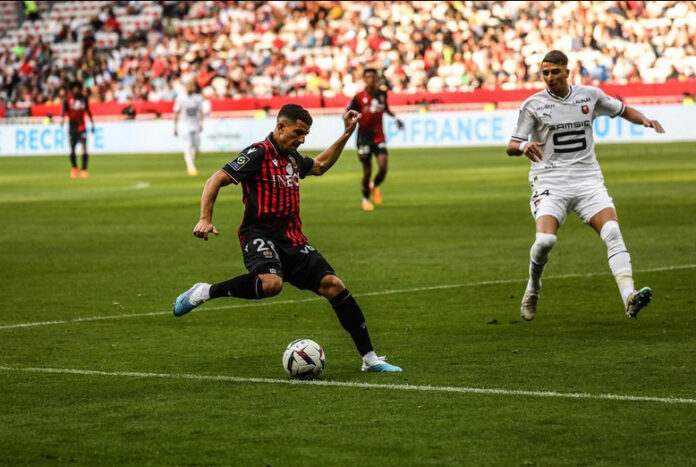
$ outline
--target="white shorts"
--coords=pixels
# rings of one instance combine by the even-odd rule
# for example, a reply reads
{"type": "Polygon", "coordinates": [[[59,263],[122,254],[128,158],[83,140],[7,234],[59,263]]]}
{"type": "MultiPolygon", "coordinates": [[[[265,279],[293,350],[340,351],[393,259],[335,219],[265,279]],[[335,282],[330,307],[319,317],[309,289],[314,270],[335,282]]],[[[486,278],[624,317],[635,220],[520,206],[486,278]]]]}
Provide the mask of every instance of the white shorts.
{"type": "Polygon", "coordinates": [[[530,175],[530,183],[532,194],[530,201],[530,209],[535,220],[541,216],[548,215],[555,217],[561,226],[570,211],[574,211],[587,224],[592,217],[605,208],[615,208],[613,201],[604,184],[604,180],[601,172],[596,172],[586,175],[571,171],[564,171],[560,173],[530,175]]]}
{"type": "Polygon", "coordinates": [[[192,149],[197,150],[199,149],[200,139],[200,132],[196,129],[191,130],[186,130],[182,131],[181,135],[184,142],[184,147],[192,149]]]}

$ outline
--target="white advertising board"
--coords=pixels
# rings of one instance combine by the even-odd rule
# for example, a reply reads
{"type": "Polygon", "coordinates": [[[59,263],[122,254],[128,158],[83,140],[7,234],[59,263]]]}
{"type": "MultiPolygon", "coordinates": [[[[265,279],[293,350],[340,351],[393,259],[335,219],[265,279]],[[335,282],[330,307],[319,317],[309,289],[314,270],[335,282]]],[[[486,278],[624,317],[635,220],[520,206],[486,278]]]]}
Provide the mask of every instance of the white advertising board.
{"type": "MultiPolygon", "coordinates": [[[[517,110],[499,111],[406,113],[398,115],[406,125],[399,131],[394,120],[386,116],[384,126],[389,148],[465,147],[470,146],[502,146],[507,144],[516,122],[517,110]]],[[[88,149],[91,154],[159,153],[182,152],[183,140],[173,135],[173,122],[169,120],[133,121],[98,123],[94,133],[88,133],[88,149]]],[[[643,106],[639,109],[651,118],[659,120],[667,131],[660,136],[651,129],[632,124],[621,118],[600,117],[593,122],[595,140],[600,143],[696,141],[696,133],[691,125],[696,121],[696,106],[643,106]]],[[[69,141],[66,127],[55,124],[37,125],[9,125],[0,125],[0,156],[41,155],[66,155],[69,151],[69,141]]],[[[236,119],[206,119],[201,137],[201,152],[236,152],[254,142],[264,139],[276,123],[271,118],[257,119],[248,118],[236,119]]],[[[329,147],[341,133],[343,126],[340,116],[317,116],[302,149],[317,150],[329,147]]],[[[350,149],[355,148],[355,136],[346,147],[350,149]]]]}

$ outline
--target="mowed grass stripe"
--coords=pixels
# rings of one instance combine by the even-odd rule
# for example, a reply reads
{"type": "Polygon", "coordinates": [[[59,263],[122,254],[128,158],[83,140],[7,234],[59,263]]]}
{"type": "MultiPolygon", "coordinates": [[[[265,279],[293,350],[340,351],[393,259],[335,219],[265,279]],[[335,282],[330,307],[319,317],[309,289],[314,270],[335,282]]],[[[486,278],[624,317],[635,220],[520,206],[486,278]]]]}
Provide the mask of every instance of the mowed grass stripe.
{"type": "MultiPolygon", "coordinates": [[[[158,312],[135,313],[116,315],[95,316],[65,320],[55,320],[39,322],[18,323],[0,326],[0,330],[14,329],[63,324],[142,317],[155,316],[171,314],[171,311],[156,311],[158,312]]],[[[404,289],[388,290],[355,294],[356,297],[366,297],[405,293],[415,293],[423,291],[427,291],[467,287],[493,285],[527,281],[527,278],[519,279],[512,279],[491,280],[456,284],[447,284],[404,289]]],[[[305,299],[242,303],[213,307],[206,307],[206,310],[217,310],[277,305],[294,304],[325,300],[319,296],[305,299]]],[[[644,269],[635,271],[640,273],[690,269],[696,268],[696,264],[688,264],[644,269]]],[[[580,277],[590,277],[607,274],[604,272],[595,272],[582,274],[568,274],[544,277],[544,280],[582,278],[580,277]]]]}
{"type": "Polygon", "coordinates": [[[398,384],[388,384],[349,382],[316,380],[304,381],[285,379],[242,377],[223,375],[204,375],[184,373],[117,372],[61,368],[14,367],[0,366],[0,371],[57,374],[66,374],[88,376],[171,379],[224,382],[243,384],[271,384],[368,389],[403,391],[432,392],[532,397],[560,398],[564,399],[609,400],[632,402],[651,402],[671,404],[685,404],[696,405],[696,399],[690,398],[643,396],[612,394],[568,393],[552,391],[518,390],[495,388],[484,388],[420,385],[398,384]]]}

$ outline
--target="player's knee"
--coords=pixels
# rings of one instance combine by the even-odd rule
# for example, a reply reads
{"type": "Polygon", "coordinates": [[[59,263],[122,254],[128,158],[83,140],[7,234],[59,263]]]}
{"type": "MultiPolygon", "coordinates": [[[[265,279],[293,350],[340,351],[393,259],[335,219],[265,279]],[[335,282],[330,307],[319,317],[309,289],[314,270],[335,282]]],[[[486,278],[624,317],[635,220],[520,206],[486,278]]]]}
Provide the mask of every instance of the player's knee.
{"type": "Polygon", "coordinates": [[[556,235],[547,233],[537,232],[536,234],[535,247],[543,251],[547,252],[551,250],[555,244],[557,239],[556,235]]]}
{"type": "Polygon", "coordinates": [[[283,285],[283,281],[281,277],[275,274],[265,274],[260,276],[262,281],[262,285],[263,291],[266,297],[270,297],[278,295],[282,290],[283,285]]]}
{"type": "Polygon", "coordinates": [[[327,275],[322,278],[318,292],[321,295],[328,298],[333,298],[345,289],[345,286],[341,280],[337,276],[333,275],[327,275]]]}
{"type": "Polygon", "coordinates": [[[622,251],[625,251],[626,249],[619,226],[618,222],[614,220],[610,220],[605,223],[600,231],[600,235],[607,248],[609,256],[622,251]]]}

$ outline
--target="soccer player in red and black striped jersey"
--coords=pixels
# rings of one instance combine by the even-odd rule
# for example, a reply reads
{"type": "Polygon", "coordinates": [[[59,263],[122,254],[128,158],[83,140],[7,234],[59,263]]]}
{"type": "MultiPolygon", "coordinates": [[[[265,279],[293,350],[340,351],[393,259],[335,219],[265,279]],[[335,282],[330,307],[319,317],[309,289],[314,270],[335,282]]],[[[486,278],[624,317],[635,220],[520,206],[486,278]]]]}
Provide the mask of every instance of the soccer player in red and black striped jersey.
{"type": "Polygon", "coordinates": [[[71,83],[69,92],[64,99],[61,113],[62,119],[61,126],[65,121],[66,114],[69,121],[69,133],[71,152],[70,151],[71,172],[70,176],[74,178],[78,177],[83,178],[87,178],[89,174],[87,170],[88,160],[85,117],[85,113],[89,116],[92,127],[92,131],[94,131],[94,121],[88,104],[88,100],[82,90],[82,85],[78,80],[71,83]],[[82,144],[82,169],[78,171],[75,149],[78,142],[82,144]]]}
{"type": "Polygon", "coordinates": [[[362,193],[363,194],[362,209],[368,211],[374,210],[374,206],[370,200],[371,194],[375,204],[382,204],[382,199],[379,187],[386,177],[388,165],[388,155],[383,127],[383,114],[386,113],[395,118],[399,129],[403,128],[403,123],[389,108],[387,102],[387,90],[379,87],[379,78],[375,68],[366,68],[363,73],[363,77],[365,84],[365,89],[359,93],[351,100],[348,109],[357,111],[362,115],[359,122],[357,141],[357,150],[358,156],[363,166],[362,193]],[[371,157],[374,153],[378,163],[378,174],[371,181],[372,167],[371,157]]]}
{"type": "Polygon", "coordinates": [[[377,357],[373,349],[363,313],[355,300],[323,256],[311,246],[301,229],[299,181],[309,175],[321,176],[334,165],[358,123],[359,113],[351,110],[344,113],[344,133],[327,149],[314,158],[300,155],[297,150],[303,144],[312,124],[312,118],[306,110],[298,105],[289,104],[281,107],[274,131],[264,140],[251,145],[207,180],[201,199],[200,219],[193,231],[195,236],[207,240],[210,233],[217,235],[218,231],[212,223],[213,207],[221,188],[230,184],[241,184],[245,209],[242,223],[238,232],[244,260],[248,273],[216,284],[198,283],[177,297],[173,311],[175,316],[182,316],[210,299],[225,297],[249,299],[261,299],[279,294],[285,281],[301,289],[310,290],[328,299],[344,329],[350,334],[363,360],[362,371],[377,372],[399,372],[402,368],[386,363],[383,357],[377,357]]]}

